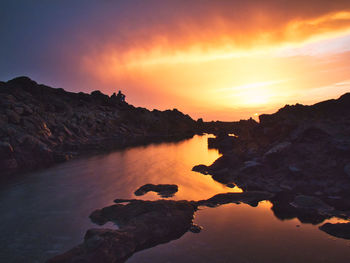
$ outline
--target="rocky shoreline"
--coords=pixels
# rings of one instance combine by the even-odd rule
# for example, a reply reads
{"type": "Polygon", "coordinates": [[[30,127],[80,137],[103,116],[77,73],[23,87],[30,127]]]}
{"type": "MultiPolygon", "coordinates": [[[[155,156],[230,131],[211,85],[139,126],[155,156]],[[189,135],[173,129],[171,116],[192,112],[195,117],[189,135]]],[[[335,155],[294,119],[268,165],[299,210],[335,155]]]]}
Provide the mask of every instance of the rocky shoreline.
{"type": "MultiPolygon", "coordinates": [[[[232,203],[236,204],[245,203],[254,207],[264,200],[271,202],[274,215],[281,220],[298,218],[300,222],[318,225],[331,218],[343,219],[342,223],[326,223],[318,227],[321,231],[338,238],[350,239],[350,92],[337,99],[323,102],[310,106],[297,105],[284,107],[274,114],[259,116],[260,123],[251,119],[238,122],[210,122],[196,121],[176,110],[159,111],[136,108],[124,102],[95,91],[90,94],[72,93],[38,84],[24,76],[4,83],[0,81],[0,169],[4,175],[51,165],[88,152],[103,151],[150,142],[182,139],[201,132],[215,133],[216,138],[208,138],[208,147],[218,149],[223,155],[209,166],[199,164],[193,167],[194,171],[210,176],[215,180],[229,187],[239,186],[244,193],[220,193],[206,200],[188,201],[161,200],[153,201],[116,199],[113,205],[95,211],[89,216],[94,223],[102,225],[110,221],[118,225],[118,229],[91,229],[86,232],[83,243],[63,254],[50,259],[49,263],[72,262],[124,262],[136,252],[179,238],[189,231],[197,233],[202,229],[193,224],[194,213],[202,206],[214,208],[221,205],[232,203]]],[[[164,198],[171,197],[178,191],[177,185],[166,184],[162,185],[145,184],[134,192],[138,197],[152,190],[164,198]]]]}
{"type": "MultiPolygon", "coordinates": [[[[279,219],[298,218],[301,222],[318,224],[329,218],[336,217],[349,221],[350,213],[350,92],[335,100],[329,100],[310,106],[299,105],[286,106],[273,114],[259,116],[260,122],[245,124],[241,127],[228,131],[218,131],[215,138],[209,139],[208,144],[211,148],[216,148],[224,154],[210,166],[200,165],[193,167],[193,171],[212,176],[214,180],[232,187],[236,185],[245,191],[263,191],[272,193],[276,196],[270,200],[273,204],[272,210],[279,219]]],[[[342,238],[350,238],[349,231],[349,222],[333,226],[329,224],[320,227],[321,230],[342,238]],[[339,233],[343,227],[343,234],[339,233]]]]}
{"type": "MultiPolygon", "coordinates": [[[[333,198],[341,197],[348,198],[350,193],[350,94],[345,94],[337,100],[326,101],[310,106],[297,105],[284,107],[274,114],[260,116],[260,122],[249,127],[245,126],[244,132],[233,130],[235,136],[230,136],[225,133],[218,133],[215,139],[211,138],[208,144],[220,150],[224,154],[210,166],[200,165],[195,166],[192,170],[211,175],[216,180],[225,184],[235,184],[244,190],[262,190],[276,193],[286,191],[333,198]]],[[[350,202],[346,207],[350,210],[350,202]]]]}
{"type": "MultiPolygon", "coordinates": [[[[46,263],[67,263],[80,262],[84,263],[103,262],[123,263],[136,252],[180,238],[187,232],[200,233],[203,228],[193,223],[195,212],[202,207],[214,208],[226,204],[239,204],[244,203],[254,207],[258,206],[260,201],[268,201],[273,204],[272,210],[276,216],[282,220],[296,217],[303,223],[321,224],[326,219],[336,217],[350,220],[348,216],[317,199],[306,196],[299,196],[291,203],[286,202],[280,194],[263,191],[246,191],[241,193],[222,193],[205,200],[193,201],[182,200],[178,201],[164,199],[153,201],[147,201],[136,199],[119,199],[113,200],[116,204],[96,210],[91,213],[90,218],[95,224],[103,225],[110,221],[117,225],[118,229],[97,228],[87,230],[83,243],[62,254],[49,259],[46,263]]],[[[326,223],[318,228],[331,236],[341,238],[350,239],[350,223],[326,223]]],[[[158,188],[167,188],[169,185],[159,185],[158,188]]]]}
{"type": "Polygon", "coordinates": [[[95,224],[102,225],[110,221],[118,224],[118,229],[91,229],[86,232],[83,243],[64,253],[48,260],[47,263],[68,263],[79,262],[83,263],[104,262],[123,263],[136,252],[179,238],[189,231],[195,233],[201,232],[201,227],[194,224],[193,221],[195,212],[202,206],[215,207],[223,204],[234,203],[238,204],[242,202],[255,207],[259,202],[274,197],[271,193],[254,191],[244,193],[234,193],[218,194],[207,200],[193,201],[180,200],[182,201],[166,200],[146,201],[134,199],[129,200],[125,199],[116,199],[114,205],[98,209],[91,213],[90,218],[95,224]]]}
{"type": "Polygon", "coordinates": [[[2,172],[2,177],[16,173],[44,167],[71,159],[75,156],[91,152],[105,151],[123,147],[162,141],[178,140],[192,137],[198,130],[197,122],[175,109],[163,111],[154,110],[150,111],[143,108],[138,108],[118,99],[116,95],[108,96],[103,94],[99,91],[95,91],[90,94],[66,92],[62,89],[56,89],[40,84],[26,77],[20,77],[6,82],[0,82],[0,168],[2,172]]]}

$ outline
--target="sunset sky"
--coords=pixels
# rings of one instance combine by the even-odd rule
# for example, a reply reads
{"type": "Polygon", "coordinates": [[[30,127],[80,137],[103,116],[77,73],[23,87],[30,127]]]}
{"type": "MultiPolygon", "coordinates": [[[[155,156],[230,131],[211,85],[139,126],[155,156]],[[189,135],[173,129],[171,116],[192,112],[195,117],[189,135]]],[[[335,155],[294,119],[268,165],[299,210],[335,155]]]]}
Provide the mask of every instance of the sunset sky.
{"type": "Polygon", "coordinates": [[[4,81],[25,74],[40,83],[72,91],[90,92],[97,89],[109,95],[121,89],[126,95],[127,101],[136,106],[161,109],[176,108],[196,118],[202,117],[206,120],[237,120],[266,112],[270,113],[287,104],[303,103],[309,104],[326,99],[335,98],[350,90],[350,1],[324,0],[293,1],[273,0],[230,1],[226,0],[129,0],[121,1],[103,0],[97,1],[83,0],[1,0],[0,7],[0,79],[4,81]]]}

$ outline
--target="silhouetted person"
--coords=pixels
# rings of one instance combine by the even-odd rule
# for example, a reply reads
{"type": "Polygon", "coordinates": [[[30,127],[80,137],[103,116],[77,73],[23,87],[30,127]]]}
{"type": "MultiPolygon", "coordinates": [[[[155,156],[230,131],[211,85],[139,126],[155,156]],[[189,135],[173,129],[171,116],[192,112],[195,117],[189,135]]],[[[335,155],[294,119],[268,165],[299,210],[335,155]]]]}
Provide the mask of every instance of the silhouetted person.
{"type": "Polygon", "coordinates": [[[120,90],[119,89],[117,96],[116,97],[118,101],[121,101],[122,94],[120,90]]]}

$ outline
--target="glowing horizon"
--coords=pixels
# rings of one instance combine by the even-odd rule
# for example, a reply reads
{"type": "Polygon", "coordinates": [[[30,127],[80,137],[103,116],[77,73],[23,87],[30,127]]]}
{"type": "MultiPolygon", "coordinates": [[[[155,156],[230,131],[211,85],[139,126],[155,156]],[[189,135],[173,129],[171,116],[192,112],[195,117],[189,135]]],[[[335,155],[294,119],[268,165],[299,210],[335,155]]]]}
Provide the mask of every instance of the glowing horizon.
{"type": "Polygon", "coordinates": [[[262,113],[270,113],[285,105],[298,103],[311,104],[319,101],[338,97],[344,93],[350,91],[350,5],[349,1],[296,1],[288,3],[276,0],[240,2],[236,1],[164,1],[152,0],[148,2],[135,0],[131,3],[121,3],[87,4],[85,14],[76,17],[74,11],[69,18],[69,28],[56,22],[65,42],[57,42],[57,35],[47,37],[47,53],[38,52],[45,63],[38,60],[36,64],[39,69],[32,66],[33,61],[28,61],[27,70],[20,68],[14,71],[24,75],[29,75],[41,82],[73,91],[89,92],[98,89],[107,94],[111,94],[120,89],[126,94],[128,102],[136,106],[160,109],[177,108],[195,118],[203,118],[207,120],[236,120],[252,117],[262,113]]]}

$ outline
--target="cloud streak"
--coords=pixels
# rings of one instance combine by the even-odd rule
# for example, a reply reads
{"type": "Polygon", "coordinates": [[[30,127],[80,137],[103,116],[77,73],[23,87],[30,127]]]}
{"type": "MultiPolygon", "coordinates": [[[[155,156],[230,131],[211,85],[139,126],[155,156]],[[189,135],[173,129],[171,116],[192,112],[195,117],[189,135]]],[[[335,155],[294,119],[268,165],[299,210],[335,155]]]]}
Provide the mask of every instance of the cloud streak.
{"type": "Polygon", "coordinates": [[[69,90],[89,92],[97,88],[109,94],[121,88],[131,103],[152,108],[169,108],[176,107],[197,117],[206,112],[205,118],[230,119],[244,118],[255,112],[270,111],[286,103],[301,102],[312,102],[305,97],[308,90],[323,86],[322,97],[338,95],[339,86],[331,85],[348,79],[350,34],[350,1],[311,0],[307,1],[261,0],[240,1],[236,0],[184,0],[168,1],[164,0],[96,1],[91,0],[59,1],[29,0],[17,1],[3,0],[0,9],[0,33],[3,39],[0,49],[0,76],[3,80],[19,75],[29,75],[39,81],[69,90]]]}

